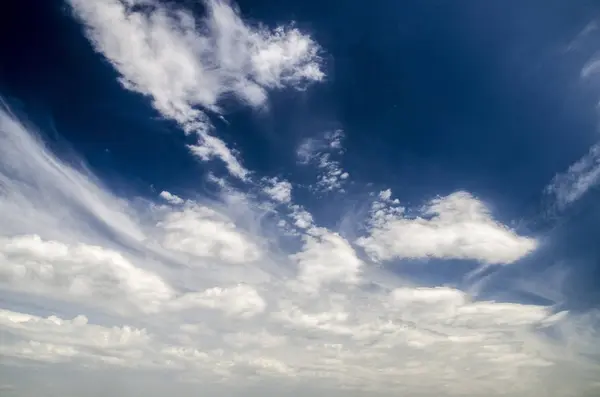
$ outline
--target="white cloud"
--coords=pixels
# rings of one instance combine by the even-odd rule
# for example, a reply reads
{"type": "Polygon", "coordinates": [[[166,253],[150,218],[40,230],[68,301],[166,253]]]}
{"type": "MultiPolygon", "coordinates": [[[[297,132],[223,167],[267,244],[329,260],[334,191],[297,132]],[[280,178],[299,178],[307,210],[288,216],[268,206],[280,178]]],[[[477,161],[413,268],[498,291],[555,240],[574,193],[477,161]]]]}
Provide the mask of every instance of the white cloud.
{"type": "Polygon", "coordinates": [[[253,262],[261,258],[262,253],[257,241],[253,241],[251,236],[238,228],[234,222],[224,214],[216,210],[190,201],[180,210],[168,210],[157,226],[162,236],[162,246],[169,250],[186,254],[196,258],[217,259],[225,263],[240,264],[253,262]]]}
{"type": "Polygon", "coordinates": [[[344,133],[342,130],[338,129],[338,130],[331,131],[327,133],[326,132],[325,138],[330,149],[339,152],[341,152],[343,148],[342,147],[342,142],[345,137],[344,133]]]}
{"type": "Polygon", "coordinates": [[[546,192],[554,196],[555,202],[559,209],[563,209],[579,199],[591,189],[600,183],[600,143],[593,146],[586,155],[570,166],[566,172],[556,175],[551,182],[546,188],[546,192]]]}
{"type": "Polygon", "coordinates": [[[101,0],[97,1],[69,0],[74,12],[86,27],[86,31],[96,50],[105,56],[122,76],[121,82],[126,88],[151,97],[155,108],[164,116],[176,120],[185,130],[198,134],[198,143],[190,146],[192,152],[205,160],[217,157],[224,162],[232,175],[245,179],[249,173],[222,140],[209,133],[210,123],[204,111],[221,113],[220,103],[225,97],[233,96],[253,107],[264,106],[268,89],[288,87],[301,89],[308,83],[323,80],[318,45],[308,36],[292,26],[280,26],[272,30],[258,26],[251,26],[242,21],[238,11],[226,0],[205,0],[207,15],[198,20],[191,13],[179,8],[170,8],[156,1],[130,1],[126,4],[118,0],[101,0]],[[151,7],[132,8],[140,3],[151,7]]]}
{"type": "Polygon", "coordinates": [[[264,349],[279,347],[285,345],[288,339],[283,335],[276,335],[264,330],[254,333],[240,332],[227,334],[223,336],[224,342],[237,348],[256,347],[264,349]]]}
{"type": "Polygon", "coordinates": [[[85,316],[79,315],[71,320],[65,320],[56,316],[51,316],[44,318],[28,314],[4,310],[0,310],[0,327],[3,336],[3,342],[0,346],[0,353],[7,358],[14,358],[53,363],[81,360],[101,365],[130,367],[145,366],[144,350],[146,350],[151,339],[146,330],[128,326],[118,327],[107,327],[91,324],[85,316]]]}
{"type": "Polygon", "coordinates": [[[333,161],[328,153],[326,153],[321,155],[318,163],[318,167],[321,171],[317,183],[317,187],[321,190],[326,192],[341,190],[344,182],[350,175],[342,169],[340,163],[337,161],[333,161]]]}
{"type": "MultiPolygon", "coordinates": [[[[464,291],[447,286],[425,287],[410,285],[358,254],[353,244],[343,236],[320,226],[307,209],[290,201],[284,207],[302,240],[289,243],[263,236],[270,225],[262,204],[272,212],[272,202],[254,202],[251,196],[222,185],[221,197],[212,201],[184,200],[168,193],[160,194],[166,203],[118,199],[90,175],[58,160],[7,114],[0,112],[0,302],[1,371],[15,364],[20,374],[13,383],[51,367],[53,385],[62,381],[56,374],[65,371],[64,385],[76,384],[75,368],[86,379],[95,379],[107,368],[119,369],[107,379],[125,379],[123,389],[114,381],[117,394],[196,395],[199,382],[207,395],[349,394],[439,396],[550,396],[595,395],[599,370],[585,356],[598,354],[598,317],[564,313],[554,316],[551,308],[540,305],[477,300],[464,291]],[[148,382],[162,386],[158,391],[149,389],[148,382]]],[[[431,201],[417,218],[410,216],[386,190],[373,205],[369,235],[359,240],[367,252],[381,259],[408,257],[470,258],[487,263],[508,263],[535,248],[535,240],[518,235],[492,218],[484,204],[463,192],[431,201]]],[[[85,394],[91,390],[88,382],[79,394],[85,394]]]]}
{"type": "Polygon", "coordinates": [[[208,161],[214,158],[219,158],[224,162],[228,171],[233,175],[245,181],[249,174],[249,171],[243,167],[243,166],[234,154],[221,139],[210,135],[203,131],[199,136],[197,144],[191,145],[188,146],[191,152],[203,160],[208,161]]]}
{"type": "MultiPolygon", "coordinates": [[[[564,51],[567,52],[583,49],[585,44],[588,39],[593,39],[594,35],[598,30],[599,26],[597,20],[592,20],[565,46],[564,51]]],[[[586,70],[590,67],[589,63],[582,71],[582,75],[585,76],[594,69],[592,66],[592,70],[586,70]]]]}
{"type": "Polygon", "coordinates": [[[313,219],[312,215],[303,208],[297,205],[292,205],[291,207],[292,211],[291,216],[294,222],[295,226],[301,229],[308,229],[312,228],[313,224],[313,219]]]}
{"type": "MultiPolygon", "coordinates": [[[[305,354],[314,365],[329,376],[343,378],[346,383],[372,392],[407,393],[414,395],[477,395],[485,393],[492,395],[542,395],[546,391],[554,391],[555,383],[548,377],[559,376],[559,354],[536,329],[546,326],[556,326],[557,320],[548,319],[549,310],[540,306],[489,302],[474,302],[463,292],[449,288],[422,288],[402,287],[391,291],[388,297],[357,292],[351,297],[338,297],[328,304],[326,295],[318,300],[319,309],[283,302],[275,318],[287,328],[288,338],[310,335],[305,354]],[[502,379],[516,379],[521,379],[501,387],[502,379]]],[[[569,394],[564,389],[555,395],[569,394]]],[[[292,362],[300,357],[295,356],[287,361],[292,362]]]]}
{"type": "MultiPolygon", "coordinates": [[[[563,210],[580,199],[591,189],[597,186],[600,182],[600,143],[597,143],[591,147],[587,153],[574,163],[565,171],[556,175],[545,189],[545,193],[550,195],[553,201],[552,204],[556,206],[558,210],[563,210]]],[[[581,79],[590,79],[595,78],[600,68],[600,59],[597,56],[585,65],[581,71],[581,79]]],[[[598,29],[597,21],[591,21],[582,31],[578,36],[568,47],[572,49],[579,45],[582,40],[591,33],[598,29]]]]}
{"type": "Polygon", "coordinates": [[[3,197],[0,201],[0,222],[2,226],[0,234],[37,234],[45,238],[68,238],[63,231],[73,231],[82,238],[93,236],[97,237],[101,226],[123,238],[140,241],[145,238],[144,233],[132,218],[130,205],[108,193],[100,183],[84,169],[78,172],[60,162],[42,146],[33,131],[29,131],[15,118],[0,108],[0,165],[2,169],[0,176],[0,193],[3,197]],[[89,222],[80,222],[85,217],[93,218],[100,223],[93,228],[89,222]]]}
{"type": "Polygon", "coordinates": [[[313,229],[310,235],[305,236],[303,249],[290,257],[296,261],[299,268],[299,280],[306,285],[312,288],[319,288],[321,284],[337,282],[353,284],[357,283],[359,274],[363,263],[357,256],[354,250],[346,240],[337,234],[324,229],[313,229]]]}
{"type": "Polygon", "coordinates": [[[202,292],[190,293],[184,295],[170,304],[171,308],[180,310],[199,306],[208,308],[221,310],[230,315],[234,315],[244,317],[252,317],[264,311],[266,304],[262,297],[258,293],[255,289],[247,285],[238,285],[238,286],[227,288],[214,287],[202,292]]]}
{"type": "Polygon", "coordinates": [[[276,178],[271,178],[266,180],[267,186],[263,189],[266,194],[274,200],[278,202],[285,203],[289,203],[291,200],[292,185],[287,181],[283,180],[281,181],[276,178]]]}
{"type": "Polygon", "coordinates": [[[391,189],[387,189],[387,190],[382,191],[379,193],[379,197],[383,202],[390,200],[392,193],[391,189]]]}
{"type": "Polygon", "coordinates": [[[155,311],[164,302],[172,297],[173,292],[169,286],[156,275],[136,267],[120,253],[97,246],[79,244],[72,246],[56,241],[46,241],[35,235],[25,235],[8,238],[0,238],[0,287],[10,290],[26,292],[35,295],[56,297],[93,302],[99,299],[102,305],[108,306],[118,303],[114,309],[120,311],[129,309],[122,304],[127,303],[137,308],[148,311],[155,311]]]}
{"type": "Polygon", "coordinates": [[[319,150],[322,146],[321,142],[317,140],[312,138],[308,138],[303,141],[299,146],[296,152],[296,155],[300,164],[308,164],[313,158],[317,150],[319,150]]]}
{"type": "MultiPolygon", "coordinates": [[[[600,60],[596,58],[597,59],[593,59],[585,65],[581,71],[581,77],[585,79],[585,78],[589,78],[596,74],[600,69],[600,60]]],[[[594,24],[590,24],[590,26],[596,28],[594,24]]],[[[590,33],[593,30],[589,30],[590,33]]]]}
{"type": "Polygon", "coordinates": [[[377,209],[373,215],[373,223],[368,236],[359,238],[357,242],[373,259],[380,260],[415,258],[469,259],[488,264],[511,264],[536,249],[536,240],[518,235],[513,231],[493,219],[484,204],[467,193],[460,192],[433,200],[422,210],[421,217],[406,217],[402,208],[392,207],[386,212],[385,208],[377,209]]]}
{"type": "Polygon", "coordinates": [[[309,138],[303,141],[297,149],[297,157],[300,163],[305,165],[312,163],[318,168],[319,172],[316,185],[317,190],[322,192],[343,191],[343,185],[350,176],[348,172],[344,171],[339,161],[333,159],[333,157],[341,155],[343,152],[342,142],[345,137],[343,130],[335,130],[325,133],[324,137],[320,139],[314,138],[309,138]]]}
{"type": "Polygon", "coordinates": [[[160,197],[171,204],[176,205],[183,204],[184,200],[177,196],[170,193],[171,192],[165,191],[160,192],[160,197]]]}

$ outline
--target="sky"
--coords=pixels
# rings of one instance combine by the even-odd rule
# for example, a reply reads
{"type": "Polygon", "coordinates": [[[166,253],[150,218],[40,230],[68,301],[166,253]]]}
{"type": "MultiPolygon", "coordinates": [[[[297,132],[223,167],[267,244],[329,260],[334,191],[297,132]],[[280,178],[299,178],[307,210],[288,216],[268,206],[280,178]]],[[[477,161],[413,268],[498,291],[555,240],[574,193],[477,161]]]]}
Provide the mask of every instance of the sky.
{"type": "Polygon", "coordinates": [[[0,394],[8,396],[310,396],[597,396],[600,391],[600,137],[598,129],[600,94],[600,7],[593,0],[455,1],[406,1],[145,0],[13,0],[0,5],[0,394]]]}

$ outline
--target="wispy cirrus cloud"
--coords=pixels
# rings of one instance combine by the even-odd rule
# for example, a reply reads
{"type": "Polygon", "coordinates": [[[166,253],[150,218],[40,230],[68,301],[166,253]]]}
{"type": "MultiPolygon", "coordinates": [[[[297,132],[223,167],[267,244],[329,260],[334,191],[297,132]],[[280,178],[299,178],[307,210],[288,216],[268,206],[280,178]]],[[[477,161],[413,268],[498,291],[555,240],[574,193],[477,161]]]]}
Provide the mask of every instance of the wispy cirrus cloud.
{"type": "Polygon", "coordinates": [[[553,203],[557,206],[559,210],[563,210],[584,196],[588,191],[596,186],[600,183],[600,144],[596,144],[590,148],[589,152],[569,167],[567,171],[557,174],[546,188],[546,193],[550,195],[553,199],[553,203]]]}
{"type": "Polygon", "coordinates": [[[308,83],[322,81],[326,75],[322,70],[319,46],[308,36],[293,26],[279,26],[272,29],[262,26],[253,26],[244,22],[234,5],[224,0],[207,0],[203,2],[207,14],[201,19],[181,7],[169,6],[158,1],[137,1],[103,0],[91,2],[83,0],[69,0],[74,14],[81,20],[95,49],[107,59],[121,75],[121,83],[126,88],[150,97],[156,110],[165,117],[177,121],[186,132],[197,134],[198,142],[190,146],[191,151],[203,160],[215,158],[222,160],[231,174],[243,180],[249,175],[240,160],[221,139],[211,133],[211,125],[207,113],[224,114],[220,103],[230,96],[252,107],[261,107],[267,104],[267,90],[284,88],[303,89],[308,83]]]}
{"type": "MultiPolygon", "coordinates": [[[[596,143],[590,147],[589,151],[571,165],[566,171],[558,173],[546,187],[545,192],[550,198],[552,207],[560,211],[565,210],[584,196],[592,189],[596,187],[600,182],[600,143],[596,143]]],[[[594,58],[585,65],[581,71],[581,78],[587,82],[597,77],[600,66],[600,60],[594,58]]],[[[581,33],[576,41],[588,35],[597,29],[597,22],[591,22],[581,33]]]]}

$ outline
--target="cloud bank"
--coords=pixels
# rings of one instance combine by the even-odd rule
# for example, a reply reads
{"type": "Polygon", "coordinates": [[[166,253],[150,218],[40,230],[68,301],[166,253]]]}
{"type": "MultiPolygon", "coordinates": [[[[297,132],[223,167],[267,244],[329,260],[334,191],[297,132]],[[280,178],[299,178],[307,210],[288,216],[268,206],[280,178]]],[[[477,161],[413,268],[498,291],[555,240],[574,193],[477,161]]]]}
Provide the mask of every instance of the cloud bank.
{"type": "Polygon", "coordinates": [[[532,250],[534,242],[491,220],[483,204],[464,192],[432,201],[424,210],[430,219],[403,219],[403,211],[395,211],[391,192],[383,192],[374,206],[369,232],[354,244],[335,231],[318,226],[301,211],[280,212],[278,219],[305,219],[307,223],[296,229],[302,244],[293,252],[268,236],[266,226],[246,224],[239,211],[255,212],[255,205],[227,209],[228,196],[241,193],[224,190],[221,202],[201,202],[162,192],[153,202],[134,205],[114,196],[90,176],[52,157],[35,136],[4,110],[0,115],[2,149],[13,156],[1,158],[2,188],[0,219],[0,287],[3,296],[24,296],[46,304],[34,314],[22,308],[4,308],[0,313],[4,365],[60,365],[94,369],[98,375],[118,367],[130,374],[168,373],[174,388],[193,391],[195,380],[221,391],[220,386],[236,394],[240,385],[268,392],[283,387],[305,390],[364,392],[383,394],[403,392],[415,395],[567,395],[590,386],[595,367],[582,355],[591,353],[596,335],[582,332],[592,321],[569,313],[554,314],[550,307],[526,304],[479,301],[465,292],[449,286],[419,287],[405,282],[369,260],[375,251],[378,258],[429,257],[469,258],[484,263],[510,262],[532,250]],[[417,248],[405,253],[410,246],[400,238],[397,246],[390,246],[386,233],[402,232],[406,226],[417,248]],[[452,238],[461,228],[474,229],[473,242],[452,238]],[[77,191],[77,200],[60,202],[77,191]],[[10,220],[23,219],[17,229],[10,220]],[[51,226],[63,224],[58,234],[51,226]],[[63,213],[72,214],[63,223],[63,213]],[[64,211],[56,211],[59,201],[64,211]],[[361,255],[361,245],[369,255],[361,255]],[[34,209],[36,217],[26,215],[34,209]]]}

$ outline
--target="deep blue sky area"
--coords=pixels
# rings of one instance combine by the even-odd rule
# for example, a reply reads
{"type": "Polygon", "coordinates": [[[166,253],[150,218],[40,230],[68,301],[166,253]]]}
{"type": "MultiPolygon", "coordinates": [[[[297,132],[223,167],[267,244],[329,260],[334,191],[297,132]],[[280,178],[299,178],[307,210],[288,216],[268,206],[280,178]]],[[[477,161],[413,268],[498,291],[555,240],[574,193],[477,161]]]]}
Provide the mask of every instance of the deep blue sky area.
{"type": "MultiPolygon", "coordinates": [[[[303,170],[295,166],[295,150],[302,140],[339,127],[345,132],[343,167],[353,176],[352,194],[366,194],[366,185],[391,189],[403,202],[417,205],[434,196],[464,189],[490,202],[501,221],[537,218],[543,189],[556,173],[564,171],[597,141],[599,87],[581,77],[582,68],[600,48],[600,35],[596,30],[581,38],[581,33],[600,13],[599,2],[588,0],[459,1],[377,0],[367,2],[332,0],[309,1],[239,0],[243,17],[270,25],[292,20],[322,46],[327,81],[302,92],[276,91],[270,95],[269,109],[261,112],[233,108],[227,116],[229,124],[215,123],[221,136],[241,153],[244,165],[258,173],[281,175],[300,182],[303,170]]],[[[146,97],[122,89],[111,65],[95,53],[66,6],[59,1],[10,0],[3,3],[0,19],[0,94],[36,124],[60,153],[77,152],[110,187],[127,195],[150,195],[150,188],[175,190],[198,189],[204,165],[190,157],[184,145],[186,138],[174,123],[161,119],[146,97]]],[[[566,253],[577,258],[579,270],[572,283],[594,290],[594,277],[600,278],[599,216],[575,216],[550,235],[558,241],[556,250],[541,259],[548,263],[566,253]]],[[[343,209],[333,196],[316,213],[343,209]]],[[[598,214],[594,200],[581,204],[598,214]]],[[[598,300],[592,291],[584,298],[592,305],[598,300]]],[[[201,11],[197,2],[183,2],[201,11]]]]}
{"type": "MultiPolygon", "coordinates": [[[[356,179],[378,184],[403,186],[398,195],[411,200],[464,188],[504,204],[513,212],[529,201],[557,171],[565,168],[583,153],[596,138],[595,92],[581,83],[579,76],[583,64],[597,50],[593,47],[565,50],[597,13],[592,1],[531,1],[496,4],[468,1],[403,2],[375,1],[366,8],[359,2],[334,1],[318,2],[241,1],[239,6],[245,16],[269,24],[295,18],[299,27],[310,32],[326,51],[327,83],[298,95],[275,93],[268,114],[251,114],[242,110],[230,116],[236,123],[231,139],[240,148],[249,167],[260,171],[289,168],[290,153],[300,139],[340,125],[347,134],[345,166],[356,179]]],[[[157,117],[146,99],[121,89],[110,66],[96,55],[61,2],[40,2],[14,1],[3,14],[1,81],[3,92],[19,101],[73,145],[99,172],[125,169],[133,179],[178,185],[194,170],[169,122],[155,124],[151,118],[157,117]],[[147,162],[161,165],[148,170],[147,162]]]]}

